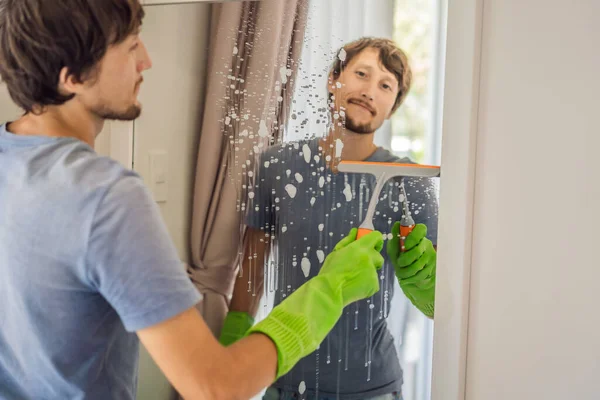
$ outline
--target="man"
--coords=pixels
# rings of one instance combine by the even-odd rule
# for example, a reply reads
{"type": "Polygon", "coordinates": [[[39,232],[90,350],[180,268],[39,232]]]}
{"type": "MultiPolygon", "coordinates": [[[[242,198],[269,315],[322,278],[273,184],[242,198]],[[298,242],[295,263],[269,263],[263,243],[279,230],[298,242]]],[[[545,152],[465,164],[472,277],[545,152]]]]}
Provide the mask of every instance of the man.
{"type": "MultiPolygon", "coordinates": [[[[406,56],[391,40],[364,38],[344,46],[331,69],[328,87],[332,121],[327,137],[276,146],[266,151],[262,157],[253,200],[247,220],[248,228],[246,252],[252,254],[252,262],[246,256],[241,278],[237,280],[230,306],[220,339],[223,344],[233,343],[253,324],[263,284],[259,271],[263,261],[269,257],[269,238],[275,237],[275,259],[279,268],[270,270],[271,282],[276,271],[278,283],[274,301],[276,305],[318,271],[324,255],[330,251],[333,243],[345,230],[362,223],[376,179],[368,174],[337,174],[336,167],[340,154],[342,160],[378,162],[412,162],[407,159],[399,159],[373,142],[375,132],[400,106],[410,88],[411,72],[406,56]],[[248,292],[248,280],[253,281],[252,290],[248,292]]],[[[387,257],[391,265],[382,272],[382,293],[346,308],[344,315],[318,351],[305,358],[268,390],[264,399],[321,398],[392,400],[401,398],[402,374],[391,335],[386,326],[386,318],[393,289],[393,280],[397,278],[405,294],[418,309],[432,319],[434,312],[436,253],[432,241],[437,237],[437,199],[431,179],[403,178],[414,219],[418,223],[407,239],[405,253],[399,250],[398,230],[401,212],[399,180],[392,180],[385,185],[374,218],[374,227],[383,232],[393,232],[393,238],[388,240],[387,257]]]]}
{"type": "Polygon", "coordinates": [[[273,310],[272,315],[253,328],[244,339],[227,349],[219,344],[194,308],[201,297],[191,284],[152,199],[138,175],[93,152],[94,141],[106,119],[133,120],[140,114],[141,106],[136,99],[144,71],[152,64],[138,33],[144,15],[138,0],[1,0],[0,5],[0,74],[13,100],[26,112],[20,119],[0,126],[0,330],[0,399],[72,399],[127,400],[135,398],[139,338],[172,384],[187,399],[247,399],[288,371],[301,358],[313,351],[335,324],[346,305],[376,293],[379,287],[376,270],[384,263],[380,253],[384,241],[379,231],[356,241],[356,229],[338,244],[317,276],[273,310]]]}

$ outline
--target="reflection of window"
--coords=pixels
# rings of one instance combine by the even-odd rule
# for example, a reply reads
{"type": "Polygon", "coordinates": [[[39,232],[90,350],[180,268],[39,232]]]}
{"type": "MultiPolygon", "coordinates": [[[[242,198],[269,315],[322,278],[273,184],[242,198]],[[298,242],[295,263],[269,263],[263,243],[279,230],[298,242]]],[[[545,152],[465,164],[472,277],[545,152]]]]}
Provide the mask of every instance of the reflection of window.
{"type": "MultiPolygon", "coordinates": [[[[446,0],[394,0],[394,21],[393,38],[408,55],[413,73],[413,81],[411,89],[404,103],[391,119],[391,138],[388,145],[393,152],[399,156],[407,156],[419,163],[439,164],[441,157],[441,127],[444,68],[443,64],[445,40],[446,0]]],[[[430,389],[433,339],[433,322],[429,320],[413,307],[409,307],[404,326],[395,328],[402,331],[399,347],[399,354],[404,372],[403,394],[406,399],[417,400],[429,400],[432,394],[430,389]]]]}
{"type": "Polygon", "coordinates": [[[398,156],[408,156],[417,162],[439,164],[441,146],[439,123],[441,119],[441,108],[443,68],[444,24],[445,19],[444,6],[445,0],[394,0],[394,27],[393,38],[408,55],[413,73],[413,82],[411,90],[404,103],[392,118],[392,131],[391,148],[398,156]]]}

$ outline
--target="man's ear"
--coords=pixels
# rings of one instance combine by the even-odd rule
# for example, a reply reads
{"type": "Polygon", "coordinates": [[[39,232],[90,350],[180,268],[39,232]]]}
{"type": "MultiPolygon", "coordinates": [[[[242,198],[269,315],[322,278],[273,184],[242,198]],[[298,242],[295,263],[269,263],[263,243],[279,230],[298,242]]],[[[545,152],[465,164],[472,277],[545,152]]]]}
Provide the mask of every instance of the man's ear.
{"type": "Polygon", "coordinates": [[[67,67],[63,67],[60,72],[59,76],[58,89],[61,94],[66,95],[77,94],[81,91],[83,87],[83,83],[78,80],[74,75],[70,73],[67,67]]]}

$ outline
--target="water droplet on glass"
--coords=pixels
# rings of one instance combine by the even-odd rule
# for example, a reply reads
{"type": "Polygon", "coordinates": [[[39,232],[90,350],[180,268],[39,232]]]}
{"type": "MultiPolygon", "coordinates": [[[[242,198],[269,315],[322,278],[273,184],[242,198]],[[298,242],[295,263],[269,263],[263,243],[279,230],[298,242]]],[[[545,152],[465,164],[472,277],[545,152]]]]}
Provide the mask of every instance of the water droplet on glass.
{"type": "Polygon", "coordinates": [[[265,121],[261,119],[259,127],[259,131],[258,133],[260,137],[267,137],[269,134],[267,126],[265,121]]]}
{"type": "Polygon", "coordinates": [[[347,183],[345,183],[345,187],[343,193],[345,196],[347,202],[351,201],[352,199],[352,191],[350,185],[347,183]]]}
{"type": "Polygon", "coordinates": [[[320,263],[322,263],[324,261],[325,257],[325,255],[323,251],[318,249],[316,253],[320,263]]]}
{"type": "Polygon", "coordinates": [[[306,385],[304,381],[301,381],[299,385],[299,386],[298,390],[301,395],[306,391],[306,385]]]}
{"type": "Polygon", "coordinates": [[[310,272],[311,264],[309,259],[305,257],[304,257],[301,262],[301,267],[305,277],[308,277],[310,272]]]}
{"type": "Polygon", "coordinates": [[[287,184],[285,187],[286,192],[287,192],[291,199],[295,197],[297,192],[297,188],[293,185],[291,184],[287,184]]]}

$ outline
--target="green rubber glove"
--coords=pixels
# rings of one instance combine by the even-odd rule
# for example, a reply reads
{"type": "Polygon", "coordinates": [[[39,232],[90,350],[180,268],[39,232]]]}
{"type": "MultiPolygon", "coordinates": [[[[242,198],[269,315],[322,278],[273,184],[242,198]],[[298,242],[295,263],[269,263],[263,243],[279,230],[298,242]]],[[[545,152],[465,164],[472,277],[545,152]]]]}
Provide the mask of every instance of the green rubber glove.
{"type": "Polygon", "coordinates": [[[379,278],[377,272],[383,264],[384,260],[380,253],[383,246],[383,239],[380,232],[375,231],[356,240],[357,229],[353,229],[347,237],[341,240],[327,257],[318,275],[306,282],[276,307],[272,311],[267,317],[249,330],[248,334],[259,332],[269,336],[276,346],[278,354],[278,362],[277,379],[287,373],[299,360],[315,351],[342,315],[343,308],[349,304],[374,295],[379,289],[379,278]]]}
{"type": "Polygon", "coordinates": [[[254,319],[248,314],[244,312],[230,311],[226,316],[219,338],[220,343],[225,346],[232,344],[245,336],[246,332],[251,328],[254,323],[254,319]]]}
{"type": "Polygon", "coordinates": [[[400,223],[396,222],[392,229],[393,238],[387,241],[387,253],[394,267],[400,286],[407,297],[423,314],[430,318],[434,317],[435,290],[436,276],[436,260],[437,254],[431,241],[426,238],[427,228],[424,224],[417,224],[405,240],[405,252],[400,252],[400,223]]]}

